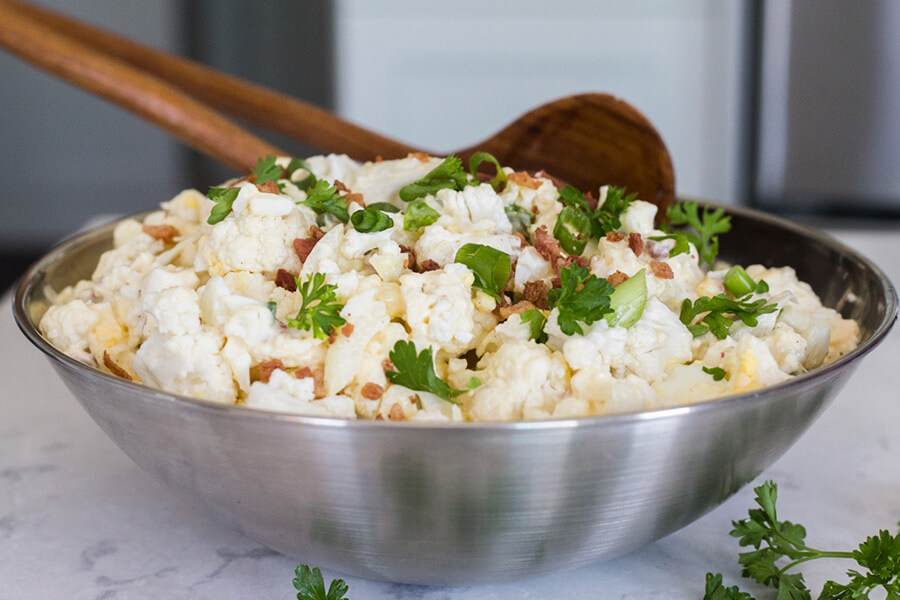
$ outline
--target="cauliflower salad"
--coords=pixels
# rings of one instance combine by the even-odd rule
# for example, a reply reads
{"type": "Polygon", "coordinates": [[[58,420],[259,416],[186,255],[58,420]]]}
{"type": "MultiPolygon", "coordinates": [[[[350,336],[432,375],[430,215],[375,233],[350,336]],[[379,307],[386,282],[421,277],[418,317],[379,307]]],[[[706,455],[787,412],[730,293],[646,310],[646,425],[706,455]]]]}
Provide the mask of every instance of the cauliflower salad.
{"type": "Polygon", "coordinates": [[[655,227],[657,207],[613,187],[601,188],[596,199],[548,176],[504,169],[487,153],[476,153],[465,170],[461,160],[416,154],[403,159],[358,163],[343,155],[260,159],[251,175],[203,193],[186,190],[140,221],[126,218],[114,229],[113,248],[102,255],[92,277],[60,291],[39,324],[42,332],[60,351],[111,374],[166,391],[219,403],[307,415],[392,420],[505,421],[626,413],[698,402],[781,382],[846,354],[858,344],[858,325],[826,307],[792,269],[717,264],[718,236],[729,231],[729,216],[689,202],[672,207],[665,229],[655,227]]]}

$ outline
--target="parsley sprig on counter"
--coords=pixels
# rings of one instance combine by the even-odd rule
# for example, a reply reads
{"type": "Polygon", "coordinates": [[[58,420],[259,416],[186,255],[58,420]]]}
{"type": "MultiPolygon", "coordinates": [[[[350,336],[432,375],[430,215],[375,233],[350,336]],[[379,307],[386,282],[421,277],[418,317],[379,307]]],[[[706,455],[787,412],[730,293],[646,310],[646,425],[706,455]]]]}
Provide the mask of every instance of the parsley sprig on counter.
{"type": "Polygon", "coordinates": [[[409,341],[398,340],[388,355],[396,370],[385,371],[386,376],[390,382],[417,391],[430,392],[449,402],[458,404],[453,398],[466,392],[466,390],[456,390],[438,376],[434,369],[433,354],[430,347],[418,352],[413,342],[409,341]]]}
{"type": "MultiPolygon", "coordinates": [[[[801,573],[789,572],[802,563],[821,558],[838,558],[855,560],[862,570],[847,570],[848,583],[840,583],[830,580],[825,583],[818,599],[823,600],[857,600],[868,599],[871,593],[881,588],[889,600],[900,600],[900,533],[892,536],[888,530],[880,530],[877,535],[869,537],[852,551],[824,551],[808,546],[805,541],[806,529],[800,524],[779,520],[776,512],[777,486],[773,481],[768,481],[753,489],[756,493],[755,501],[759,508],[749,509],[748,518],[734,522],[730,535],[739,539],[739,546],[753,548],[739,554],[739,562],[742,566],[741,574],[759,583],[777,589],[777,599],[808,600],[812,597],[801,573]]],[[[704,600],[754,600],[751,595],[741,591],[737,586],[724,587],[721,574],[707,573],[704,600]]]]}
{"type": "Polygon", "coordinates": [[[326,339],[338,327],[344,325],[346,321],[339,313],[343,306],[338,299],[335,285],[325,283],[325,273],[316,273],[304,282],[297,281],[297,287],[302,299],[301,307],[296,316],[288,319],[287,325],[293,328],[312,331],[314,336],[319,339],[326,339]]]}
{"type": "Polygon", "coordinates": [[[295,577],[292,582],[298,593],[297,600],[347,600],[346,595],[349,587],[342,578],[332,580],[326,592],[323,576],[319,568],[311,568],[307,565],[301,563],[295,570],[295,577]]]}

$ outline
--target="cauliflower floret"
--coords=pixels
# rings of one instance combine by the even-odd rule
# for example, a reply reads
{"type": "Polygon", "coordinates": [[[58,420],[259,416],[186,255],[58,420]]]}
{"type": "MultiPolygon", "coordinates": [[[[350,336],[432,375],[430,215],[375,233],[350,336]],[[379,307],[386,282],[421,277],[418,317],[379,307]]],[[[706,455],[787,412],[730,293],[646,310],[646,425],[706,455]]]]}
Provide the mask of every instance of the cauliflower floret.
{"type": "MultiPolygon", "coordinates": [[[[655,230],[654,225],[654,221],[657,211],[657,206],[648,202],[638,200],[634,200],[621,216],[620,220],[622,225],[620,231],[625,234],[634,233],[638,233],[644,236],[656,235],[662,233],[655,230]]],[[[608,189],[606,185],[601,190],[601,201],[598,203],[601,207],[605,200],[608,189]]]]}
{"type": "Polygon", "coordinates": [[[372,288],[351,297],[344,306],[340,314],[348,323],[341,328],[342,335],[336,336],[327,351],[325,362],[325,386],[327,394],[335,394],[343,390],[358,374],[368,345],[374,336],[388,325],[390,321],[385,304],[375,299],[377,290],[372,288]]]}
{"type": "Polygon", "coordinates": [[[90,362],[92,358],[88,342],[88,334],[98,321],[98,315],[87,303],[79,299],[74,299],[66,304],[50,306],[42,318],[39,325],[41,331],[54,346],[66,354],[83,362],[90,362]]]}
{"type": "Polygon", "coordinates": [[[401,188],[422,178],[441,163],[443,159],[428,157],[410,157],[398,160],[366,163],[359,168],[352,183],[342,180],[352,191],[362,194],[367,204],[385,202],[393,204],[399,208],[405,208],[405,203],[399,200],[399,192],[401,188]]]}
{"type": "Polygon", "coordinates": [[[646,379],[633,374],[628,374],[622,378],[613,377],[603,370],[591,367],[583,369],[571,377],[571,384],[575,397],[589,403],[592,414],[614,414],[646,410],[658,407],[656,396],[646,379]]]}
{"type": "Polygon", "coordinates": [[[512,233],[512,226],[505,212],[503,203],[500,197],[488,183],[482,185],[465,187],[462,191],[443,189],[437,192],[436,197],[442,208],[443,215],[438,219],[438,223],[450,231],[467,232],[512,233]]]}
{"type": "Polygon", "coordinates": [[[237,392],[229,365],[219,354],[224,342],[221,336],[210,328],[205,327],[192,334],[155,334],[146,339],[135,354],[132,364],[134,370],[145,384],[170,392],[220,403],[231,404],[236,400],[237,392]]]}
{"type": "Polygon", "coordinates": [[[321,399],[314,399],[314,380],[309,377],[298,379],[280,369],[272,371],[268,384],[258,381],[251,384],[245,403],[247,407],[313,416],[326,416],[352,419],[356,417],[353,400],[347,396],[339,395],[328,396],[321,399]]]}
{"type": "Polygon", "coordinates": [[[677,315],[667,308],[662,302],[655,298],[648,298],[642,317],[628,331],[628,336],[625,347],[625,352],[620,364],[624,365],[629,372],[643,378],[650,383],[664,378],[668,370],[678,364],[689,362],[692,357],[691,344],[693,336],[677,315]]]}
{"type": "Polygon", "coordinates": [[[406,319],[411,331],[411,338],[418,348],[432,347],[453,355],[463,353],[474,345],[476,336],[475,309],[472,299],[471,285],[475,278],[466,266],[452,262],[442,269],[423,273],[409,273],[400,277],[401,292],[406,306],[406,319]]]}
{"type": "Polygon", "coordinates": [[[508,341],[495,352],[486,354],[480,361],[475,375],[482,381],[482,385],[476,388],[469,403],[469,410],[474,420],[497,421],[543,418],[549,417],[553,412],[556,402],[563,397],[568,387],[568,371],[565,360],[560,353],[551,351],[547,346],[530,341],[508,341]]]}

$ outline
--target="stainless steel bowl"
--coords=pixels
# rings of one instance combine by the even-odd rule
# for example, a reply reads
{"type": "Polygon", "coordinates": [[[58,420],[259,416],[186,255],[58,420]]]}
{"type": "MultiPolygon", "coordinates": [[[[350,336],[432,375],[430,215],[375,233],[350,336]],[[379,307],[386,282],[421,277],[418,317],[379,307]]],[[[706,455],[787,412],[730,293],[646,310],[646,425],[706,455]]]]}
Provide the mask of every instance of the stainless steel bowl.
{"type": "Polygon", "coordinates": [[[48,356],[70,390],[104,431],[137,463],[224,524],[276,550],[315,565],[366,578],[424,584],[499,583],[618,556],[675,531],[718,505],[780,456],[818,416],[864,356],[884,338],[897,316],[897,294],[883,273],[868,260],[822,233],[753,210],[729,208],[734,230],[723,238],[722,257],[737,263],[792,264],[828,305],[859,321],[863,338],[859,348],[828,366],[778,386],[702,404],[619,416],[501,424],[435,424],[351,421],[280,414],[223,406],[149,389],[88,367],[55,350],[35,327],[47,306],[48,290],[57,290],[91,274],[101,252],[111,247],[111,224],[64,242],[31,268],[17,287],[14,316],[25,335],[48,356]]]}

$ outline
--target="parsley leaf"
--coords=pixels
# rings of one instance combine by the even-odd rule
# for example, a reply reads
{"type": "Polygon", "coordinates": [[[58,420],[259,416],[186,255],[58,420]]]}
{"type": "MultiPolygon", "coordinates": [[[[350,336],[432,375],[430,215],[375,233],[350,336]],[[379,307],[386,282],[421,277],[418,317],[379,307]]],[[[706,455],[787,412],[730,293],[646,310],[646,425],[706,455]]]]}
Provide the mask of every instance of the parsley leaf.
{"type": "Polygon", "coordinates": [[[534,340],[538,343],[546,343],[548,336],[544,330],[547,320],[547,318],[540,309],[531,309],[523,312],[520,316],[521,322],[529,325],[530,331],[530,339],[534,340]]]}
{"type": "Polygon", "coordinates": [[[267,155],[265,159],[261,158],[257,159],[257,163],[252,172],[254,178],[254,182],[258,185],[270,181],[277,181],[283,177],[283,169],[276,164],[276,157],[273,155],[267,155]]]}
{"type": "Polygon", "coordinates": [[[398,340],[388,355],[397,370],[384,371],[386,376],[390,382],[413,390],[430,392],[451,403],[458,404],[453,398],[459,395],[467,391],[452,389],[448,383],[439,378],[435,372],[432,351],[430,346],[418,354],[414,343],[410,341],[398,340]]]}
{"type": "Polygon", "coordinates": [[[731,325],[738,320],[750,327],[758,325],[757,317],[778,310],[777,304],[767,304],[765,299],[761,298],[751,302],[748,295],[741,299],[732,299],[723,294],[712,297],[700,297],[692,303],[688,298],[683,300],[679,316],[682,323],[686,325],[695,338],[711,331],[717,339],[724,339],[728,335],[731,325]],[[696,317],[702,313],[706,313],[698,323],[693,323],[696,317]]]}
{"type": "Polygon", "coordinates": [[[407,231],[416,231],[421,228],[436,222],[440,216],[440,213],[427,204],[425,200],[421,199],[416,199],[409,204],[404,214],[404,220],[403,229],[407,231]]]}
{"type": "Polygon", "coordinates": [[[597,237],[616,230],[622,227],[621,220],[622,215],[636,198],[638,194],[634,193],[627,195],[625,188],[607,186],[606,198],[602,205],[597,208],[595,216],[599,227],[600,235],[594,235],[597,237]]]}
{"type": "Polygon", "coordinates": [[[301,307],[296,316],[287,320],[287,326],[302,330],[311,330],[317,339],[326,339],[336,327],[343,325],[347,322],[339,313],[343,306],[339,301],[335,291],[335,285],[325,283],[325,273],[314,273],[311,278],[302,283],[297,279],[298,290],[302,298],[301,307]]]}
{"type": "Polygon", "coordinates": [[[714,381],[720,381],[726,377],[727,373],[724,369],[718,367],[703,367],[702,371],[710,375],[711,375],[714,381]]]}
{"type": "Polygon", "coordinates": [[[467,243],[457,251],[454,262],[467,266],[474,274],[474,287],[483,291],[499,301],[501,292],[508,282],[511,271],[511,263],[509,255],[490,246],[471,243],[467,243]]]}
{"type": "Polygon", "coordinates": [[[419,180],[415,182],[402,187],[399,192],[400,198],[407,202],[429,195],[435,194],[439,189],[452,189],[458,192],[470,184],[468,177],[463,169],[461,159],[451,154],[445,158],[443,162],[419,180]]]}
{"type": "MultiPolygon", "coordinates": [[[[719,249],[718,234],[730,231],[731,227],[730,216],[726,216],[722,208],[711,210],[709,206],[705,206],[701,215],[699,211],[699,203],[693,201],[676,203],[667,212],[671,225],[683,226],[683,230],[677,233],[683,236],[697,248],[701,260],[712,266],[719,249]]],[[[669,256],[674,256],[680,245],[676,244],[676,249],[671,252],[669,256]]]]}
{"type": "Polygon", "coordinates": [[[738,586],[726,587],[722,584],[722,575],[718,574],[706,573],[706,581],[705,594],[702,600],[754,600],[752,596],[739,590],[738,586]]]}
{"type": "Polygon", "coordinates": [[[317,179],[313,185],[307,191],[307,198],[299,203],[307,206],[311,208],[319,215],[330,214],[335,217],[343,223],[347,223],[350,217],[345,199],[339,195],[336,187],[330,184],[325,180],[317,179]]]}
{"type": "Polygon", "coordinates": [[[326,593],[323,576],[319,568],[310,569],[308,565],[300,564],[295,570],[295,577],[293,584],[298,593],[297,600],[348,600],[345,595],[350,587],[342,579],[333,579],[326,593]]]}
{"type": "Polygon", "coordinates": [[[239,187],[224,188],[212,187],[206,196],[215,203],[207,220],[207,224],[215,224],[225,219],[228,214],[232,211],[232,206],[240,191],[239,187]]]}
{"type": "Polygon", "coordinates": [[[605,279],[599,278],[590,273],[586,267],[571,265],[560,270],[561,287],[550,289],[547,295],[549,305],[558,309],[559,313],[557,321],[562,332],[567,335],[585,334],[578,321],[590,325],[613,311],[610,305],[610,296],[617,289],[605,279]]]}
{"type": "Polygon", "coordinates": [[[382,231],[391,228],[394,224],[393,219],[373,205],[372,205],[356,211],[350,216],[350,220],[354,228],[361,233],[372,233],[382,231]]]}

